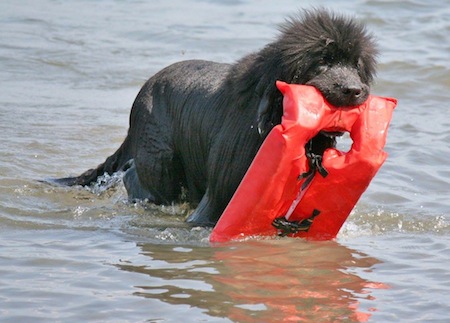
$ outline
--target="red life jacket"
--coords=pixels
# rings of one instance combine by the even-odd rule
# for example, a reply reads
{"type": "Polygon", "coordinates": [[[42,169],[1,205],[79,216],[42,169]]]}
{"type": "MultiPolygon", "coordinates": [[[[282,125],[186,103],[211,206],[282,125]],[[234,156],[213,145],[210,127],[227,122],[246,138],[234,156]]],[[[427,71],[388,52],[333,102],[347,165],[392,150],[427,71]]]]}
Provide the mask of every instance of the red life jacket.
{"type": "Polygon", "coordinates": [[[274,127],[266,138],[234,195],[210,235],[210,242],[222,242],[252,236],[265,236],[286,235],[317,240],[334,239],[353,208],[388,155],[383,150],[386,141],[387,131],[397,100],[392,98],[384,98],[370,95],[367,101],[360,106],[348,108],[337,108],[330,105],[316,88],[304,85],[290,84],[278,81],[277,86],[284,96],[283,103],[283,115],[281,124],[274,127]],[[321,131],[347,131],[354,142],[348,152],[343,152],[333,148],[325,151],[320,165],[312,160],[305,149],[306,143],[321,131]]]}

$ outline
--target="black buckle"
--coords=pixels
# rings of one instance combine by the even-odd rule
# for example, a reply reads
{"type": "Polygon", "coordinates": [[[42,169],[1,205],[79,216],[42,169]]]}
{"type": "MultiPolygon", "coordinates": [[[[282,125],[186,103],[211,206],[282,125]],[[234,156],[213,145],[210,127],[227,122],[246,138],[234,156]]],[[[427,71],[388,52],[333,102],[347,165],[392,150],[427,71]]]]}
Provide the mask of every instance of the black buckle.
{"type": "Polygon", "coordinates": [[[278,231],[278,236],[284,237],[288,235],[297,233],[301,231],[308,232],[313,222],[314,218],[320,214],[320,210],[314,209],[312,214],[309,218],[299,221],[291,221],[287,220],[284,216],[277,218],[273,220],[272,224],[278,231]]]}

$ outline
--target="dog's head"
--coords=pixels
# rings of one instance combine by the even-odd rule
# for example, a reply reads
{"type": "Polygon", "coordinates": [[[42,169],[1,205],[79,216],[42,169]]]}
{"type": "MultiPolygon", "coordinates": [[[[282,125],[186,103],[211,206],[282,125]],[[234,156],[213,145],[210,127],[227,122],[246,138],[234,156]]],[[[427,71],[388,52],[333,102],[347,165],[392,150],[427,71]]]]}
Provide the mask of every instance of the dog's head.
{"type": "MultiPolygon", "coordinates": [[[[377,52],[373,38],[361,23],[344,16],[334,14],[322,9],[317,10],[305,11],[299,16],[291,17],[280,28],[281,34],[277,41],[270,44],[259,53],[259,62],[265,62],[267,68],[265,81],[274,82],[272,77],[289,83],[306,84],[314,86],[319,89],[329,103],[338,107],[348,107],[360,105],[367,99],[370,91],[370,85],[375,75],[376,59],[377,52]]],[[[276,89],[264,82],[259,83],[265,89],[259,108],[259,128],[262,134],[281,121],[282,105],[282,98],[276,89]]]]}
{"type": "Polygon", "coordinates": [[[287,61],[292,61],[292,66],[286,66],[288,77],[292,77],[291,83],[303,83],[312,85],[319,89],[327,100],[333,105],[339,107],[360,105],[366,100],[369,94],[369,88],[375,73],[375,61],[376,51],[374,42],[371,35],[367,33],[363,25],[352,19],[335,15],[323,10],[305,12],[303,19],[290,18],[282,27],[282,36],[279,43],[284,46],[281,50],[287,61]]]}

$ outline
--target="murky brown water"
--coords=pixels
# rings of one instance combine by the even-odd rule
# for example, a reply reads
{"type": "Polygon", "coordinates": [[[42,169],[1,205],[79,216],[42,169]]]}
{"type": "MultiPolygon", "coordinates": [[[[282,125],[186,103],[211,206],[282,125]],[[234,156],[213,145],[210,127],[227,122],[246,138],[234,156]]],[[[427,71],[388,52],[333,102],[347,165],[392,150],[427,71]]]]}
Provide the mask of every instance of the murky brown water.
{"type": "Polygon", "coordinates": [[[192,58],[199,58],[229,62],[260,48],[276,34],[275,25],[300,5],[294,0],[278,1],[76,1],[25,1],[0,2],[0,127],[2,139],[0,151],[0,322],[92,321],[131,322],[276,322],[280,321],[343,322],[447,321],[450,310],[450,240],[449,235],[450,143],[450,1],[305,1],[301,6],[322,5],[358,15],[376,35],[380,44],[380,72],[374,92],[380,95],[398,97],[399,105],[394,114],[386,148],[390,156],[359,203],[336,241],[314,243],[290,239],[247,241],[212,248],[208,243],[209,230],[188,227],[182,222],[187,210],[183,205],[159,207],[129,203],[119,177],[105,178],[105,183],[89,189],[53,187],[38,181],[46,178],[77,174],[101,162],[118,147],[126,133],[130,106],[142,83],[151,75],[172,62],[192,58]]]}

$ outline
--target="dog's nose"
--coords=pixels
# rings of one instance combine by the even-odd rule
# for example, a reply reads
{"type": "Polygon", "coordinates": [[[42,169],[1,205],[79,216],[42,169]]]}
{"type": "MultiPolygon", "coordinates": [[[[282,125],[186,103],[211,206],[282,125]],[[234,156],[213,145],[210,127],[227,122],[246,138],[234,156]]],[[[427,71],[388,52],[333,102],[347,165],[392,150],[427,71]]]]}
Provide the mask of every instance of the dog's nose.
{"type": "Polygon", "coordinates": [[[355,98],[355,99],[360,97],[362,93],[362,88],[357,86],[348,86],[350,87],[345,87],[342,89],[342,93],[346,96],[352,99],[355,98]]]}

